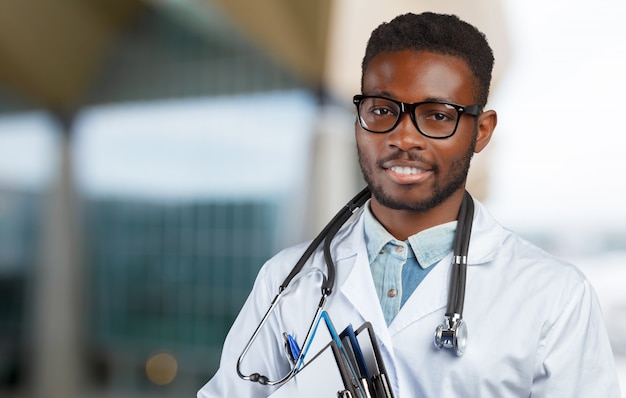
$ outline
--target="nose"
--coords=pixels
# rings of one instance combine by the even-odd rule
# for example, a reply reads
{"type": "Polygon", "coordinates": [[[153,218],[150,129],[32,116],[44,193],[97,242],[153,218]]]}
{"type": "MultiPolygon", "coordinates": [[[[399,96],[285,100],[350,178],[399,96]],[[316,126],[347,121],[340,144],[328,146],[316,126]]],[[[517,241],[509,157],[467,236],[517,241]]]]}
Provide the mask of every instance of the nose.
{"type": "Polygon", "coordinates": [[[388,135],[388,144],[404,151],[407,151],[414,148],[420,149],[424,149],[427,143],[427,137],[421,134],[410,115],[407,113],[400,114],[400,119],[394,129],[387,133],[388,135]]]}

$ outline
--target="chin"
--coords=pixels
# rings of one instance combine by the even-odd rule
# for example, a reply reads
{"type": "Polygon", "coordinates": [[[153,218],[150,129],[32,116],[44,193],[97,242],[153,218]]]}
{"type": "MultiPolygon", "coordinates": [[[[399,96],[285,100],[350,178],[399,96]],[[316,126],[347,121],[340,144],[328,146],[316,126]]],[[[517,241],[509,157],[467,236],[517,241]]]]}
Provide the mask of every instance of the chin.
{"type": "Polygon", "coordinates": [[[394,187],[394,189],[386,189],[378,185],[369,184],[373,197],[383,206],[394,210],[398,210],[425,213],[439,206],[459,191],[463,189],[463,184],[450,184],[443,187],[427,188],[418,188],[414,186],[399,187],[394,187]]]}

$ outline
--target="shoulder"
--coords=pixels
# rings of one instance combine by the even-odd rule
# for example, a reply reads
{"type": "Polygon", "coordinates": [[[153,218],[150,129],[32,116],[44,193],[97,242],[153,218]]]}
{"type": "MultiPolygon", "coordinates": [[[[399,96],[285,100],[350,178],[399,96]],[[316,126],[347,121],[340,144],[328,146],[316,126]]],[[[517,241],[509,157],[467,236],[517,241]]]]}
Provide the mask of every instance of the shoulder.
{"type": "MultiPolygon", "coordinates": [[[[265,263],[261,269],[259,276],[264,278],[271,277],[271,278],[286,277],[301,259],[305,252],[310,251],[310,258],[308,258],[304,267],[322,267],[324,263],[323,252],[323,241],[315,248],[310,247],[313,241],[313,239],[282,249],[265,263]]],[[[332,239],[331,246],[333,257],[336,260],[353,255],[364,244],[362,220],[362,215],[359,211],[354,217],[346,222],[332,239]]]]}
{"type": "Polygon", "coordinates": [[[282,249],[268,260],[261,268],[258,275],[258,279],[274,279],[285,278],[291,271],[310,245],[312,241],[306,241],[301,243],[282,249]]]}
{"type": "Polygon", "coordinates": [[[469,260],[475,264],[499,272],[499,277],[518,285],[523,284],[541,289],[574,291],[578,289],[584,289],[588,283],[583,273],[573,264],[546,251],[517,233],[502,226],[492,217],[483,205],[477,201],[475,223],[470,246],[469,260]]]}

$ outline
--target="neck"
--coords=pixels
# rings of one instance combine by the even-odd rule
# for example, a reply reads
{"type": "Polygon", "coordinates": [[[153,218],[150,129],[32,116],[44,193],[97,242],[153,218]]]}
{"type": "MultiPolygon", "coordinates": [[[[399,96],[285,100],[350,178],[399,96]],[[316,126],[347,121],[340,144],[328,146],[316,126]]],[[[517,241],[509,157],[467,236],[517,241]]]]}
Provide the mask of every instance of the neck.
{"type": "Polygon", "coordinates": [[[407,210],[399,210],[386,207],[381,204],[373,197],[370,203],[372,213],[391,235],[401,241],[407,240],[410,236],[432,227],[456,220],[463,197],[464,193],[464,189],[460,189],[437,206],[425,212],[419,212],[407,210]]]}

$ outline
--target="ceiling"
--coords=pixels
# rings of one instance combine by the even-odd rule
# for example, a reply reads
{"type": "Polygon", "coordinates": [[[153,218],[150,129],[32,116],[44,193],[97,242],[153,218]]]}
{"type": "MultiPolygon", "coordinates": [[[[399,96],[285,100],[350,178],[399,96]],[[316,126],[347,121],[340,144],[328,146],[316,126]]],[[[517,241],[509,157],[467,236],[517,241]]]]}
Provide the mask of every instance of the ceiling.
{"type": "Polygon", "coordinates": [[[92,0],[88,1],[72,0],[38,1],[4,0],[0,7],[0,87],[37,106],[53,109],[63,109],[77,106],[106,55],[108,50],[114,43],[118,33],[138,15],[144,6],[139,0],[92,0]]]}
{"type": "MultiPolygon", "coordinates": [[[[235,46],[243,42],[254,42],[257,47],[312,87],[330,87],[340,95],[348,95],[358,86],[359,62],[365,41],[374,26],[402,12],[430,10],[455,13],[475,24],[487,34],[496,54],[495,82],[508,59],[505,29],[498,0],[451,0],[445,4],[435,0],[397,0],[391,3],[372,0],[148,0],[32,0],[5,0],[0,3],[0,112],[5,111],[3,97],[9,97],[13,103],[25,103],[32,107],[43,108],[62,114],[80,109],[96,87],[94,83],[106,67],[106,59],[118,45],[123,33],[134,26],[147,11],[158,9],[176,18],[186,27],[211,40],[217,37],[227,46],[235,46]]],[[[152,68],[156,65],[147,64],[144,68],[152,68]]]]}
{"type": "Polygon", "coordinates": [[[210,37],[219,34],[221,40],[237,42],[251,36],[266,51],[304,79],[319,83],[324,63],[324,47],[330,0],[305,1],[275,0],[254,1],[228,0],[75,0],[36,1],[5,0],[0,5],[0,90],[19,101],[63,113],[80,108],[121,34],[135,23],[149,8],[162,8],[191,28],[210,37]]]}

